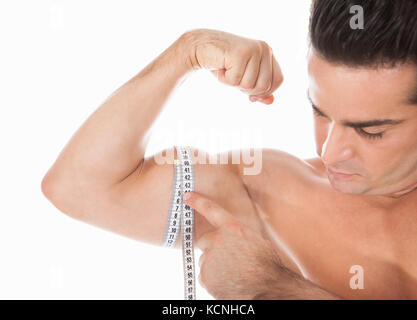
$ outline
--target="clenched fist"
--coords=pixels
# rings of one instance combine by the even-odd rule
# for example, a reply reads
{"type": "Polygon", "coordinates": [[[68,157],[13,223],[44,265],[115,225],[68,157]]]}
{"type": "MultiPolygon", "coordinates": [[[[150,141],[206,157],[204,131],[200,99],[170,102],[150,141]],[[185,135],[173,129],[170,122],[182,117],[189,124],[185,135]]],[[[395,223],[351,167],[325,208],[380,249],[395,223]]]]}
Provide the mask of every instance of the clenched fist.
{"type": "Polygon", "coordinates": [[[265,41],[250,39],[221,31],[206,29],[195,29],[185,33],[183,36],[189,44],[188,61],[192,69],[208,69],[223,83],[239,88],[243,92],[249,95],[250,101],[259,101],[270,105],[274,99],[272,93],[280,86],[283,81],[283,77],[278,63],[275,59],[271,48],[265,41]]]}

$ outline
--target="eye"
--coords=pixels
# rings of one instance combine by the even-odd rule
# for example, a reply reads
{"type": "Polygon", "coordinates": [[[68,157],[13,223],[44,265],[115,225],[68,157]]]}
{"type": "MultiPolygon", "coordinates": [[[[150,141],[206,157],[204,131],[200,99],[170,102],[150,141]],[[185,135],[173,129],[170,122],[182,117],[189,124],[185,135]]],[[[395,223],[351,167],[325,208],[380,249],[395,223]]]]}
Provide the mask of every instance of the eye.
{"type": "Polygon", "coordinates": [[[383,137],[383,132],[375,133],[370,133],[365,131],[361,128],[355,128],[356,131],[361,135],[367,137],[365,138],[374,139],[379,139],[383,137]]]}
{"type": "Polygon", "coordinates": [[[313,108],[312,108],[315,115],[320,117],[324,117],[324,114],[323,114],[319,111],[313,106],[313,108]]]}
{"type": "MultiPolygon", "coordinates": [[[[361,128],[354,128],[358,133],[359,134],[369,139],[381,139],[383,136],[384,132],[372,133],[370,133],[366,131],[361,128]]],[[[326,117],[326,115],[325,115],[318,110],[314,105],[312,105],[314,114],[319,117],[326,117]]]]}

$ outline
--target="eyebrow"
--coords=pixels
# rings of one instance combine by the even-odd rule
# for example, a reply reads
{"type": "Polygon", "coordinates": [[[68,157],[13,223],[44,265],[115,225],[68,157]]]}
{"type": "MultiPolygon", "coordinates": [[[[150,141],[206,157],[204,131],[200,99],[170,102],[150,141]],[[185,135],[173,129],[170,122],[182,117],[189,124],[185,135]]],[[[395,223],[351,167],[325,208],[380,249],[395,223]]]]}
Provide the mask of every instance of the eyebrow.
{"type": "MultiPolygon", "coordinates": [[[[396,125],[404,122],[404,120],[381,119],[374,119],[376,120],[362,121],[355,122],[344,120],[343,119],[342,124],[348,127],[355,128],[364,128],[377,126],[390,125],[396,125]]],[[[328,118],[329,118],[327,115],[314,104],[310,96],[308,90],[307,93],[307,97],[311,104],[314,110],[319,114],[328,118]]]]}

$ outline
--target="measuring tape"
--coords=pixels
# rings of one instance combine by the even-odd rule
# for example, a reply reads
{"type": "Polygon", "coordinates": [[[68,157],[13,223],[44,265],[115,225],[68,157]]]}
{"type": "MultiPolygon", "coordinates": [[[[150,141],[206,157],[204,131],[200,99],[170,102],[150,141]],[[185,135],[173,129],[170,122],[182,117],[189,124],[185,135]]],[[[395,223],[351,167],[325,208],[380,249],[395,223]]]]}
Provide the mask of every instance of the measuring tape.
{"type": "Polygon", "coordinates": [[[196,300],[195,285],[195,272],[194,253],[193,240],[194,218],[194,210],[184,202],[182,197],[185,192],[194,191],[194,175],[190,147],[175,146],[177,151],[178,159],[174,161],[174,182],[172,198],[167,228],[163,242],[163,246],[168,247],[174,247],[181,227],[183,238],[182,244],[184,279],[184,292],[185,300],[196,300]]]}

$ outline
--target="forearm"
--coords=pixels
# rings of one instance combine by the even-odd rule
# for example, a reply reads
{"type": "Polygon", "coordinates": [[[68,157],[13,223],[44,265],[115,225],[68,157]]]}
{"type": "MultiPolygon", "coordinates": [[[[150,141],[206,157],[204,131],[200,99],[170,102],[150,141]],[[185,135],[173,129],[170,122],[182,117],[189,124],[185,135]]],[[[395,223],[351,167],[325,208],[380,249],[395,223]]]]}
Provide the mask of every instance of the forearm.
{"type": "Polygon", "coordinates": [[[104,101],[100,107],[95,110],[69,141],[48,173],[51,179],[61,181],[74,183],[78,186],[82,179],[82,185],[101,186],[110,186],[122,180],[138,166],[144,157],[146,145],[149,138],[149,130],[173,90],[192,69],[187,56],[189,48],[187,38],[183,35],[134,77],[123,85],[104,101]]]}
{"type": "Polygon", "coordinates": [[[339,300],[343,298],[305,279],[284,267],[280,267],[279,278],[275,281],[271,281],[263,288],[260,291],[254,298],[254,300],[339,300]]]}

